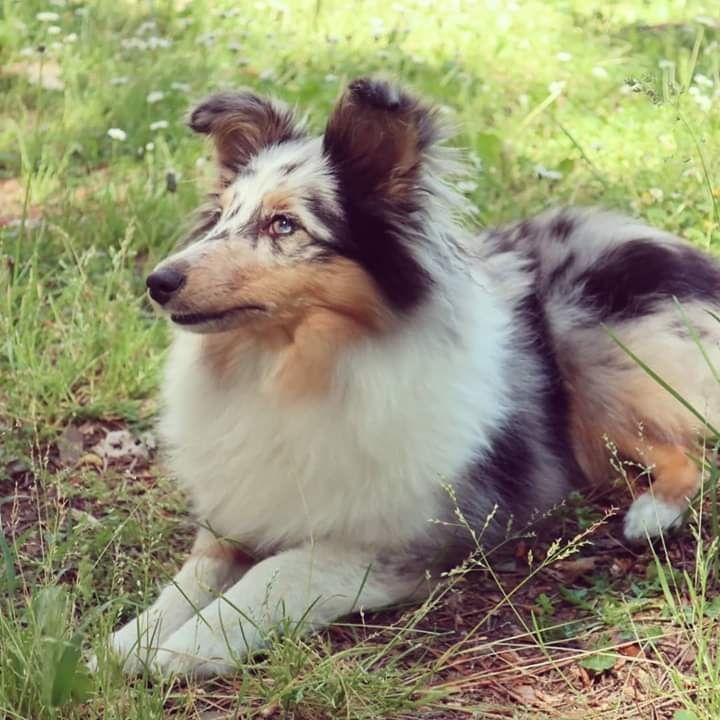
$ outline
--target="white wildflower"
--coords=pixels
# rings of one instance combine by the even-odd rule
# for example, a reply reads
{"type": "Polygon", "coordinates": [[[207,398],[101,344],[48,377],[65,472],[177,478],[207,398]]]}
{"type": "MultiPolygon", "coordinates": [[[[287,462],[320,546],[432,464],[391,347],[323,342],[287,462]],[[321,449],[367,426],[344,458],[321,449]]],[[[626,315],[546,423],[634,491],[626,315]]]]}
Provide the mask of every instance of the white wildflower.
{"type": "Polygon", "coordinates": [[[338,80],[338,76],[336,74],[332,73],[327,73],[324,78],[325,82],[329,83],[333,83],[337,81],[338,80]]]}
{"type": "Polygon", "coordinates": [[[152,152],[154,150],[155,146],[153,142],[148,142],[145,146],[145,150],[148,152],[152,152]]]}
{"type": "Polygon", "coordinates": [[[377,36],[382,35],[385,31],[385,24],[383,19],[378,17],[370,17],[369,22],[373,35],[377,36]]]}
{"type": "Polygon", "coordinates": [[[36,14],[36,19],[40,22],[45,22],[49,23],[53,22],[57,22],[60,18],[59,14],[54,12],[48,11],[44,11],[36,14]]]}
{"type": "Polygon", "coordinates": [[[87,7],[82,6],[75,9],[74,14],[79,17],[83,17],[87,15],[88,11],[87,7]]]}
{"type": "Polygon", "coordinates": [[[661,202],[664,198],[664,193],[662,189],[653,187],[654,188],[649,188],[648,192],[653,199],[657,202],[661,202]]]}
{"type": "Polygon", "coordinates": [[[675,67],[675,63],[671,60],[667,59],[661,59],[658,63],[658,67],[661,69],[671,69],[675,67]]]}
{"type": "Polygon", "coordinates": [[[66,0],[49,0],[49,4],[58,7],[65,7],[66,5],[66,0]]]}
{"type": "Polygon", "coordinates": [[[601,66],[594,66],[591,71],[591,73],[595,78],[603,79],[608,77],[608,72],[601,66]]]}
{"type": "Polygon", "coordinates": [[[57,35],[61,34],[62,30],[60,26],[54,25],[48,26],[47,31],[48,35],[57,35]]]}
{"type": "Polygon", "coordinates": [[[114,140],[121,141],[121,142],[127,140],[127,133],[119,128],[110,128],[107,133],[110,138],[114,140]]]}
{"type": "Polygon", "coordinates": [[[697,72],[694,76],[694,82],[699,86],[710,87],[714,87],[714,81],[705,75],[697,72]]]}
{"type": "Polygon", "coordinates": [[[539,177],[550,180],[558,180],[562,179],[563,175],[561,172],[554,170],[547,169],[544,165],[540,164],[536,164],[533,169],[534,171],[539,177]]]}
{"type": "Polygon", "coordinates": [[[125,49],[134,49],[145,50],[149,47],[145,40],[135,37],[130,38],[125,38],[121,40],[121,47],[125,49]]]}
{"type": "Polygon", "coordinates": [[[146,97],[146,101],[150,104],[154,104],[160,101],[165,97],[165,92],[156,90],[150,92],[146,97]]]}
{"type": "Polygon", "coordinates": [[[572,56],[570,53],[566,52],[559,52],[556,56],[557,60],[561,62],[569,62],[572,60],[572,56]]]}
{"type": "Polygon", "coordinates": [[[230,41],[227,45],[228,50],[232,52],[237,52],[241,50],[243,45],[235,41],[230,41]]]}
{"type": "Polygon", "coordinates": [[[171,82],[171,89],[181,92],[185,93],[190,92],[191,88],[190,84],[182,82],[171,82]]]}
{"type": "Polygon", "coordinates": [[[564,90],[566,86],[566,81],[553,81],[548,85],[549,92],[553,95],[560,95],[564,90]]]}
{"type": "Polygon", "coordinates": [[[153,49],[167,48],[171,47],[172,43],[170,39],[152,35],[147,40],[147,47],[150,49],[155,50],[153,49]]]}
{"type": "Polygon", "coordinates": [[[143,22],[138,28],[136,32],[137,35],[142,35],[150,31],[156,29],[157,25],[156,21],[152,20],[148,20],[143,22]]]}
{"type": "Polygon", "coordinates": [[[205,33],[198,36],[195,41],[197,45],[202,45],[206,47],[210,47],[215,43],[216,39],[216,34],[211,32],[209,33],[205,33]]]}
{"type": "Polygon", "coordinates": [[[275,78],[275,73],[272,68],[268,68],[261,71],[258,77],[262,81],[269,81],[275,78]]]}
{"type": "Polygon", "coordinates": [[[110,79],[110,84],[114,86],[123,85],[127,84],[129,82],[129,78],[126,76],[118,76],[110,79]]]}
{"type": "Polygon", "coordinates": [[[702,94],[698,94],[694,96],[695,103],[696,102],[702,111],[707,112],[711,109],[713,102],[712,98],[702,94]]]}
{"type": "Polygon", "coordinates": [[[164,120],[158,120],[160,121],[155,121],[150,124],[150,130],[153,131],[167,129],[169,125],[168,121],[164,120]]]}
{"type": "Polygon", "coordinates": [[[69,44],[73,44],[77,41],[78,37],[76,33],[70,33],[64,38],[64,42],[69,44]]]}

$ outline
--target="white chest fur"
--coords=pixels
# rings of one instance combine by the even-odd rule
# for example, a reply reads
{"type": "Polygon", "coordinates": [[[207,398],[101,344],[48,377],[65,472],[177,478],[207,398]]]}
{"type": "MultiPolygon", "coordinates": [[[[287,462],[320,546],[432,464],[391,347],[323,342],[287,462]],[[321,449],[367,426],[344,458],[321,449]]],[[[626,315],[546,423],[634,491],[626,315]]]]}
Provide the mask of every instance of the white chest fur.
{"type": "Polygon", "coordinates": [[[466,467],[484,450],[488,433],[500,424],[507,411],[504,395],[503,358],[508,350],[509,318],[483,289],[472,284],[466,306],[473,309],[469,319],[444,302],[417,318],[399,334],[348,348],[337,369],[333,391],[322,399],[283,406],[262,388],[261,378],[270,358],[252,350],[237,377],[220,383],[201,359],[201,337],[182,333],[176,336],[168,363],[164,391],[166,405],[160,428],[170,451],[172,467],[200,519],[220,535],[261,547],[282,547],[315,537],[332,536],[341,541],[390,547],[406,544],[429,534],[448,499],[443,483],[456,483],[466,467]]]}

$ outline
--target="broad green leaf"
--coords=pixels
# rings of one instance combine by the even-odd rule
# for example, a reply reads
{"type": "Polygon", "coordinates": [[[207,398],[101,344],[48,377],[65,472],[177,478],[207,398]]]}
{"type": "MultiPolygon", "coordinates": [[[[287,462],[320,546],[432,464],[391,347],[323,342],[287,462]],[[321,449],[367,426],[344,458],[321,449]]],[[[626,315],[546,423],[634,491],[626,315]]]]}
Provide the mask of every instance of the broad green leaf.
{"type": "Polygon", "coordinates": [[[607,653],[596,653],[589,656],[580,661],[580,665],[584,668],[598,674],[610,670],[615,666],[617,659],[615,656],[607,653]]]}

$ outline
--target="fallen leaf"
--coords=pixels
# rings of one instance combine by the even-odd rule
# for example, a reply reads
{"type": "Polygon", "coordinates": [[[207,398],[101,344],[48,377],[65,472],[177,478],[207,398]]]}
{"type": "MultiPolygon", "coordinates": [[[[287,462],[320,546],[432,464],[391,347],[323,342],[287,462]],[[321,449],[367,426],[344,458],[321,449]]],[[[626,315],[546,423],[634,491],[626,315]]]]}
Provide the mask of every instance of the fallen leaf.
{"type": "Polygon", "coordinates": [[[95,453],[85,453],[79,460],[79,465],[91,465],[95,466],[99,468],[103,468],[104,466],[103,460],[95,453]]]}
{"type": "Polygon", "coordinates": [[[559,561],[552,568],[556,574],[560,575],[562,580],[568,583],[572,583],[578,578],[595,569],[598,559],[596,556],[590,556],[569,560],[559,561]]]}
{"type": "Polygon", "coordinates": [[[618,648],[618,651],[621,655],[632,658],[637,657],[642,651],[639,645],[635,644],[631,644],[629,645],[625,645],[618,648]]]}
{"type": "Polygon", "coordinates": [[[536,705],[539,700],[538,696],[534,688],[529,685],[517,685],[512,688],[512,693],[522,702],[527,705],[536,705]]]}

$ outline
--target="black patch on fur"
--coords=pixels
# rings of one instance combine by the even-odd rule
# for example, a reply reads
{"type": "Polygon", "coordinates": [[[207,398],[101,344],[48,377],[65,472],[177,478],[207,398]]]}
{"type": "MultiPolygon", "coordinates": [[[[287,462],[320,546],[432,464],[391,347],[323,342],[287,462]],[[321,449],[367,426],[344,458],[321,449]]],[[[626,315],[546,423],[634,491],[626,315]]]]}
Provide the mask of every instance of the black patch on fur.
{"type": "Polygon", "coordinates": [[[414,209],[406,207],[404,213],[399,214],[397,207],[387,209],[385,215],[380,204],[366,204],[362,196],[358,196],[355,189],[341,181],[341,191],[345,217],[345,230],[336,236],[338,253],[360,264],[373,279],[388,302],[398,311],[407,312],[416,307],[426,296],[433,284],[433,280],[404,244],[412,221],[411,216],[414,209]],[[404,227],[396,227],[396,223],[404,223],[404,227]]]}
{"type": "Polygon", "coordinates": [[[566,242],[568,238],[574,230],[576,224],[574,219],[566,213],[560,212],[553,219],[548,228],[553,239],[562,242],[566,242]]]}
{"type": "Polygon", "coordinates": [[[499,521],[513,514],[523,521],[535,508],[528,506],[528,500],[535,494],[534,481],[538,469],[538,456],[542,455],[547,465],[568,485],[578,483],[582,475],[572,452],[569,434],[569,412],[567,391],[557,362],[543,306],[537,293],[533,292],[525,298],[516,311],[515,316],[518,327],[519,342],[530,347],[539,368],[536,391],[539,395],[539,402],[533,398],[517,397],[513,400],[518,409],[493,436],[489,453],[480,458],[470,473],[471,484],[481,493],[493,491],[499,502],[499,521]]]}
{"type": "Polygon", "coordinates": [[[360,264],[374,280],[389,304],[399,311],[409,312],[425,298],[432,284],[432,278],[415,258],[407,244],[413,237],[422,233],[422,223],[426,221],[419,212],[424,201],[417,186],[424,151],[438,136],[433,113],[416,99],[386,82],[363,78],[352,82],[329,118],[323,141],[323,150],[335,169],[343,211],[343,228],[337,227],[338,252],[360,264]]]}
{"type": "Polygon", "coordinates": [[[532,219],[526,219],[518,224],[515,229],[515,242],[528,240],[532,242],[536,240],[540,235],[543,229],[532,219]]]}
{"type": "Polygon", "coordinates": [[[567,278],[570,268],[575,264],[576,258],[574,252],[569,252],[565,259],[557,266],[552,270],[545,281],[545,288],[546,290],[551,288],[559,282],[567,278]]]}
{"type": "Polygon", "coordinates": [[[625,243],[611,250],[599,259],[593,266],[578,277],[578,283],[583,286],[583,299],[585,304],[597,310],[602,320],[625,320],[646,315],[652,312],[658,302],[674,297],[681,302],[691,300],[717,301],[720,297],[720,268],[713,260],[691,247],[669,247],[647,239],[637,239],[625,243]]]}

